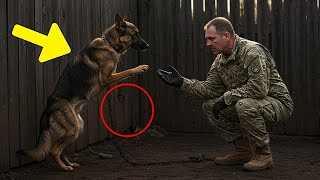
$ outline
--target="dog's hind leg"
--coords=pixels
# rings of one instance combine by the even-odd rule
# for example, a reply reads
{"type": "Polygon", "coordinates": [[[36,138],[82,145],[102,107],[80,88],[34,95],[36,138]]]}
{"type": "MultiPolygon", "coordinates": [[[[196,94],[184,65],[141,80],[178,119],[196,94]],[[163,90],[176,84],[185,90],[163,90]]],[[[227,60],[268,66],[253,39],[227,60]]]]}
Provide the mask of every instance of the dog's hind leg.
{"type": "MultiPolygon", "coordinates": [[[[66,171],[73,170],[73,168],[66,160],[65,164],[61,159],[61,154],[64,148],[74,142],[78,136],[80,126],[77,119],[77,116],[73,109],[68,106],[63,107],[59,108],[59,110],[54,112],[51,119],[50,124],[52,131],[56,134],[57,140],[57,141],[52,148],[50,153],[52,157],[58,165],[61,168],[66,171]]],[[[77,166],[76,164],[73,166],[77,166]]]]}
{"type": "MultiPolygon", "coordinates": [[[[65,164],[70,166],[73,167],[78,167],[81,166],[77,163],[74,163],[70,162],[64,152],[63,153],[64,149],[62,152],[61,159],[65,164]]],[[[81,117],[80,114],[77,114],[77,119],[79,123],[78,122],[79,126],[79,130],[78,134],[81,134],[83,132],[84,122],[81,117]]]]}
{"type": "Polygon", "coordinates": [[[56,162],[63,170],[68,171],[73,170],[73,167],[78,167],[79,165],[75,163],[70,163],[65,156],[66,155],[61,155],[64,148],[72,143],[76,140],[77,136],[77,134],[72,130],[66,134],[66,136],[60,139],[52,149],[50,153],[52,157],[56,162]]]}

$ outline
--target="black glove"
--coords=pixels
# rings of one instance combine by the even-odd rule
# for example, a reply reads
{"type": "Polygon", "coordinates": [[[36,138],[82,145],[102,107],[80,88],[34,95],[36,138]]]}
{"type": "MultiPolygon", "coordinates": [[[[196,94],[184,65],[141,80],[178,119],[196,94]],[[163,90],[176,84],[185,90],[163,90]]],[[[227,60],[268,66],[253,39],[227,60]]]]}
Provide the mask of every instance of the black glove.
{"type": "Polygon", "coordinates": [[[213,114],[214,115],[216,119],[218,119],[218,115],[220,111],[228,107],[225,103],[224,96],[222,96],[219,98],[218,99],[213,106],[212,110],[213,114]]]}
{"type": "Polygon", "coordinates": [[[161,69],[158,69],[157,73],[162,81],[169,85],[174,86],[180,88],[182,86],[183,82],[183,78],[175,68],[170,65],[169,66],[169,67],[171,71],[172,72],[168,72],[161,69]]]}

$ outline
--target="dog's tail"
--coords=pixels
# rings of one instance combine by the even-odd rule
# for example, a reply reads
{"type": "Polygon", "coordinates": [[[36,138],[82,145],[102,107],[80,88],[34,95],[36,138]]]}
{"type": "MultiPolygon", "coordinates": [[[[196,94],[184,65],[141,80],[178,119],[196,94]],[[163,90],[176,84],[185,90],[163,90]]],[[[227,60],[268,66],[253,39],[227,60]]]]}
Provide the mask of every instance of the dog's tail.
{"type": "Polygon", "coordinates": [[[45,111],[44,111],[41,116],[40,123],[40,134],[38,138],[37,142],[34,148],[33,149],[21,150],[20,150],[15,153],[22,155],[24,155],[30,157],[34,160],[40,161],[44,159],[51,149],[52,143],[53,145],[52,139],[52,135],[50,130],[48,117],[47,114],[49,114],[45,111]]]}
{"type": "Polygon", "coordinates": [[[52,139],[51,134],[49,129],[45,129],[47,130],[43,130],[39,137],[39,138],[36,145],[33,149],[25,150],[20,150],[16,152],[18,154],[25,155],[32,158],[33,159],[39,161],[44,160],[46,156],[49,152],[51,149],[52,143],[52,139]]]}

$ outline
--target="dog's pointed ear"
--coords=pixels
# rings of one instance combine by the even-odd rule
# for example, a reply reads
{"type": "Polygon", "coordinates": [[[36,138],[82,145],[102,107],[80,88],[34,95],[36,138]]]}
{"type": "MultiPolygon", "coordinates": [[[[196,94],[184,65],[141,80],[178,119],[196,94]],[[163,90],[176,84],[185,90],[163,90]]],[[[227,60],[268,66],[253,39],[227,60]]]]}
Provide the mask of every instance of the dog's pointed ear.
{"type": "Polygon", "coordinates": [[[125,26],[125,23],[122,18],[117,12],[115,15],[115,22],[118,27],[122,27],[125,26]]]}

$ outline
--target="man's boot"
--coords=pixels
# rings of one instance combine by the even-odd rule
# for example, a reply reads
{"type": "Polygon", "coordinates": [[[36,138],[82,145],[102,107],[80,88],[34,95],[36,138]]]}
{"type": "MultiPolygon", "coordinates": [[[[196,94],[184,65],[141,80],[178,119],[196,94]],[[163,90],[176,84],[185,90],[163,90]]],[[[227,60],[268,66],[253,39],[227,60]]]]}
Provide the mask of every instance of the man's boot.
{"type": "Polygon", "coordinates": [[[257,147],[256,149],[256,153],[252,159],[251,160],[251,161],[245,164],[244,164],[243,168],[246,170],[251,171],[260,171],[265,169],[270,168],[273,166],[273,162],[272,155],[271,153],[269,144],[268,144],[261,147],[257,147]]]}
{"type": "Polygon", "coordinates": [[[227,166],[230,165],[243,164],[247,162],[249,162],[252,157],[252,152],[247,138],[240,138],[242,139],[235,140],[233,143],[234,147],[234,151],[227,155],[223,157],[216,157],[215,159],[215,163],[218,165],[223,165],[227,166]]]}

